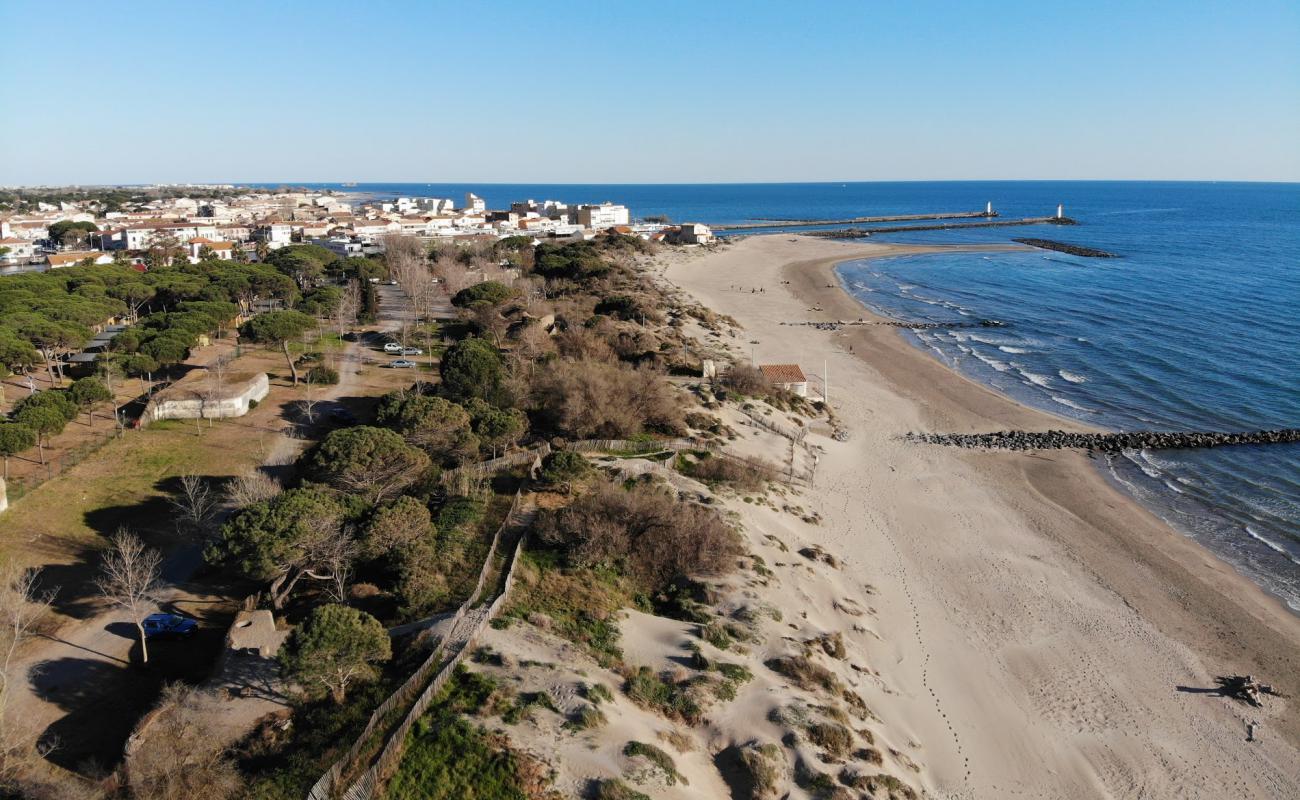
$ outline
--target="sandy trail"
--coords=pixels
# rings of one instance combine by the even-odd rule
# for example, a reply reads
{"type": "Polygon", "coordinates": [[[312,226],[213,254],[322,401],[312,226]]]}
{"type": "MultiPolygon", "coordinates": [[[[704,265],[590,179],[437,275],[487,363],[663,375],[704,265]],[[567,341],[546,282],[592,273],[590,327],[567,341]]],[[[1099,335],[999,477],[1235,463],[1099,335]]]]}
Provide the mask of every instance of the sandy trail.
{"type": "Polygon", "coordinates": [[[1289,700],[1272,700],[1261,710],[1179,687],[1208,688],[1217,674],[1253,672],[1291,692],[1300,661],[1300,620],[1200,547],[1179,535],[1109,485],[1081,453],[971,453],[899,442],[906,431],[1076,428],[1083,426],[1025,408],[946,369],[881,325],[831,332],[779,324],[792,321],[874,318],[840,289],[829,269],[843,259],[935,251],[937,247],[851,244],[783,235],[748,238],[712,253],[665,256],[664,275],[710,308],[735,317],[746,329],[731,350],[744,360],[753,348],[759,362],[797,362],[810,372],[829,367],[832,405],[853,435],[845,444],[818,438],[827,451],[805,501],[826,519],[806,533],[845,560],[846,577],[875,587],[877,639],[855,640],[886,689],[867,697],[898,739],[918,741],[923,782],[940,797],[1273,797],[1300,797],[1300,728],[1289,700]],[[1245,742],[1246,720],[1261,722],[1262,741],[1245,742]]]}

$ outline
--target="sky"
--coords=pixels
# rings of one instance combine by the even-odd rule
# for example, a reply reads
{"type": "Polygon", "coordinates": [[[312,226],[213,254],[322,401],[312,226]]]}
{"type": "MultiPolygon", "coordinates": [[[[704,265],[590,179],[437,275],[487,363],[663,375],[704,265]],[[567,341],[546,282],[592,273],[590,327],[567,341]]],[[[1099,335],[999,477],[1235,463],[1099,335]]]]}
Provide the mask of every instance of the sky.
{"type": "Polygon", "coordinates": [[[1066,2],[883,0],[608,3],[315,1],[185,3],[0,0],[0,82],[4,98],[0,140],[0,185],[190,182],[351,181],[596,183],[1037,179],[1300,180],[1300,2],[1066,2]]]}

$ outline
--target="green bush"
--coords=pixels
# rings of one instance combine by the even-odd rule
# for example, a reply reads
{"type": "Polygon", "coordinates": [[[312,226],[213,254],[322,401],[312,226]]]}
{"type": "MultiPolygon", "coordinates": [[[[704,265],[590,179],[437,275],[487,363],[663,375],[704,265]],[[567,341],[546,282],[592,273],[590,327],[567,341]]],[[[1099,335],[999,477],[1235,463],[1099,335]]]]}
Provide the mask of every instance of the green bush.
{"type": "Polygon", "coordinates": [[[320,385],[337,385],[340,379],[339,374],[335,369],[322,365],[313,366],[307,373],[306,380],[310,383],[320,385]]]}

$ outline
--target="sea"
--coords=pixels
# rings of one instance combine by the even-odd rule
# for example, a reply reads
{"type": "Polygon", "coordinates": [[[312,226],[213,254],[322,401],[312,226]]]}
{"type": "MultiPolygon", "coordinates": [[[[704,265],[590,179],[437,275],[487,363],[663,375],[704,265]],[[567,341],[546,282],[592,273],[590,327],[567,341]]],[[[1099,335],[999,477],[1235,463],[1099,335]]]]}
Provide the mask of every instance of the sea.
{"type": "MultiPolygon", "coordinates": [[[[586,203],[611,201],[628,205],[635,217],[664,216],[676,222],[726,223],[983,210],[989,202],[1003,219],[1052,215],[1060,204],[1077,225],[878,233],[869,240],[896,243],[1000,243],[1019,237],[1038,237],[1105,250],[1118,258],[1085,258],[1052,251],[926,255],[844,263],[837,268],[843,286],[872,311],[898,320],[943,323],[997,318],[1007,326],[993,329],[935,329],[899,333],[934,358],[1026,405],[1113,430],[1236,431],[1300,426],[1300,184],[1191,182],[1058,182],[1016,181],[682,185],[296,184],[378,197],[431,196],[459,198],[471,190],[497,208],[527,198],[586,203]]],[[[1300,613],[1300,443],[1187,451],[1132,451],[1099,462],[1109,478],[1180,532],[1202,544],[1300,613]]]]}

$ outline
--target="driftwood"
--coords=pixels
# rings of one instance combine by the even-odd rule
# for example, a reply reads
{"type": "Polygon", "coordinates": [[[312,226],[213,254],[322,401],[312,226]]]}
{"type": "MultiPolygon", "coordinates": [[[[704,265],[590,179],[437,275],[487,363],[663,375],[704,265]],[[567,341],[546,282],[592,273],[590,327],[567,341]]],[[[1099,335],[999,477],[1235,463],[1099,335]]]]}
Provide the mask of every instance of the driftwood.
{"type": "Polygon", "coordinates": [[[1256,707],[1261,707],[1260,696],[1265,694],[1276,696],[1281,696],[1280,692],[1270,685],[1258,682],[1253,676],[1247,675],[1245,676],[1219,676],[1215,678],[1222,696],[1236,699],[1256,707]]]}

